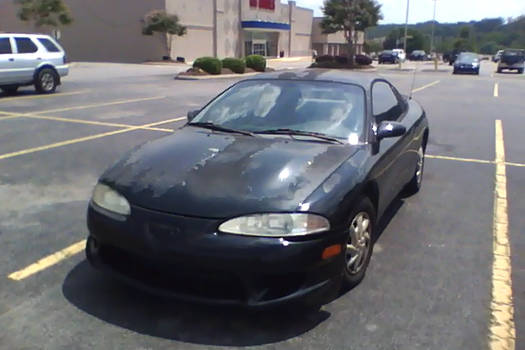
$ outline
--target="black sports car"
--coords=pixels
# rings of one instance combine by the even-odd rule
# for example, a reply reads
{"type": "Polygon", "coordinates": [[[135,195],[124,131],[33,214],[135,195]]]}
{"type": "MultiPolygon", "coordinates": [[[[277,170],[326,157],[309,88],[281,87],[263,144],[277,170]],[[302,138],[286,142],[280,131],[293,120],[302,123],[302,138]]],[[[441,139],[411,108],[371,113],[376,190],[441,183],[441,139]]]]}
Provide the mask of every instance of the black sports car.
{"type": "Polygon", "coordinates": [[[471,73],[479,75],[480,67],[480,63],[478,55],[476,53],[464,52],[459,54],[459,55],[455,61],[453,67],[453,74],[464,73],[471,73]]]}
{"type": "Polygon", "coordinates": [[[390,63],[394,64],[399,62],[399,58],[396,53],[390,50],[385,50],[380,53],[378,57],[378,64],[390,63]]]}
{"type": "Polygon", "coordinates": [[[169,136],[145,144],[131,151],[103,174],[94,190],[87,217],[89,236],[86,249],[88,260],[97,268],[111,272],[130,283],[153,292],[192,301],[253,306],[273,305],[294,300],[318,305],[333,297],[341,288],[358,284],[363,278],[371,257],[378,220],[395,197],[403,190],[415,193],[420,189],[423,174],[424,154],[429,135],[425,112],[418,103],[401,95],[387,80],[374,74],[313,69],[299,71],[270,73],[236,83],[199,111],[188,113],[188,123],[169,136]]]}

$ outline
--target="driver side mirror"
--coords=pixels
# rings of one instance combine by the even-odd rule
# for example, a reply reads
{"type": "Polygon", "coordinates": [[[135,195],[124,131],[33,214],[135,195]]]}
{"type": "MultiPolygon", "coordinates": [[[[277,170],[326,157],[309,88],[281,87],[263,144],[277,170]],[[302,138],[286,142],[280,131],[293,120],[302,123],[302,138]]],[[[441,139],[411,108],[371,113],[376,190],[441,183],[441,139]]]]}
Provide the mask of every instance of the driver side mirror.
{"type": "Polygon", "coordinates": [[[187,114],[187,118],[188,122],[191,122],[196,116],[200,111],[201,110],[192,110],[194,111],[189,111],[187,114]]]}
{"type": "Polygon", "coordinates": [[[401,123],[392,121],[384,121],[382,122],[381,122],[377,129],[376,135],[378,141],[385,138],[389,138],[401,136],[405,134],[406,132],[406,128],[401,123]]]}

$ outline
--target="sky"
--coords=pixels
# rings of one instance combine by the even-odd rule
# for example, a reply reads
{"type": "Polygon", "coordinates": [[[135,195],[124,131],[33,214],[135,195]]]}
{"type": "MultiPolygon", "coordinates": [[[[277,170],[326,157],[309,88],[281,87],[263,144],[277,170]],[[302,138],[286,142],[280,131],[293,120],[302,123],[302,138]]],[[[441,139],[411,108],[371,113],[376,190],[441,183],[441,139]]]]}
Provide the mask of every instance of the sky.
{"type": "MultiPolygon", "coordinates": [[[[525,14],[525,0],[437,0],[436,15],[437,22],[454,22],[476,20],[480,20],[484,18],[504,17],[502,18],[515,17],[525,14]]],[[[406,0],[377,0],[382,6],[382,12],[384,19],[379,23],[404,23],[406,14],[406,0]]],[[[409,17],[409,23],[425,22],[432,19],[433,15],[433,0],[410,0],[409,17]]],[[[307,7],[315,10],[315,16],[322,16],[321,8],[323,4],[324,0],[296,0],[298,6],[307,7]]]]}

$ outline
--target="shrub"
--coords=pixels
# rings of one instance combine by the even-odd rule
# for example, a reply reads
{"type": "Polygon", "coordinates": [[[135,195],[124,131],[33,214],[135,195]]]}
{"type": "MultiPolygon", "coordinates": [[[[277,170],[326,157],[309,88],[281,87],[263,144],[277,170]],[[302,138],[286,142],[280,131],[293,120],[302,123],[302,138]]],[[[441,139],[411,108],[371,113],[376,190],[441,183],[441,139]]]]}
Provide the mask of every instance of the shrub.
{"type": "Polygon", "coordinates": [[[251,55],[246,57],[245,62],[246,62],[246,66],[260,72],[264,72],[266,68],[266,60],[263,56],[257,55],[251,55]]]}
{"type": "Polygon", "coordinates": [[[369,65],[373,62],[372,61],[371,57],[361,54],[359,54],[355,56],[355,62],[360,65],[369,65]]]}
{"type": "Polygon", "coordinates": [[[245,71],[246,65],[244,61],[245,60],[234,58],[226,58],[222,60],[222,65],[224,68],[228,68],[234,72],[234,73],[243,74],[245,71]]]}
{"type": "Polygon", "coordinates": [[[316,63],[331,62],[335,61],[335,60],[334,56],[328,55],[324,55],[316,57],[315,61],[316,63]]]}
{"type": "Polygon", "coordinates": [[[335,59],[336,63],[337,63],[341,65],[347,65],[348,63],[348,57],[344,56],[335,56],[335,59]]]}
{"type": "Polygon", "coordinates": [[[219,59],[211,57],[200,57],[194,61],[193,66],[195,68],[200,68],[210,74],[214,74],[216,75],[221,73],[222,66],[222,62],[219,59]]]}

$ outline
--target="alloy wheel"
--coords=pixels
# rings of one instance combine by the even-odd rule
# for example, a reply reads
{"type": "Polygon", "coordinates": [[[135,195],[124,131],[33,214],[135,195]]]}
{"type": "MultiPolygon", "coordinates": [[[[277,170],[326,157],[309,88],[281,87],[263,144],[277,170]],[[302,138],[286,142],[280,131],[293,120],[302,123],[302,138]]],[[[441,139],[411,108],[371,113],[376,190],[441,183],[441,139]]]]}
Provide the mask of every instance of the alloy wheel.
{"type": "Polygon", "coordinates": [[[418,151],[418,158],[416,172],[416,178],[418,186],[420,186],[422,182],[423,177],[424,165],[424,154],[423,147],[421,146],[418,151]]]}
{"type": "Polygon", "coordinates": [[[50,91],[54,88],[55,84],[55,80],[53,75],[50,73],[45,72],[41,77],[41,85],[44,91],[50,91]]]}
{"type": "Polygon", "coordinates": [[[365,212],[359,212],[352,221],[349,230],[349,236],[346,248],[345,259],[347,272],[354,275],[360,272],[365,265],[370,253],[371,243],[371,223],[369,215],[365,212]]]}

